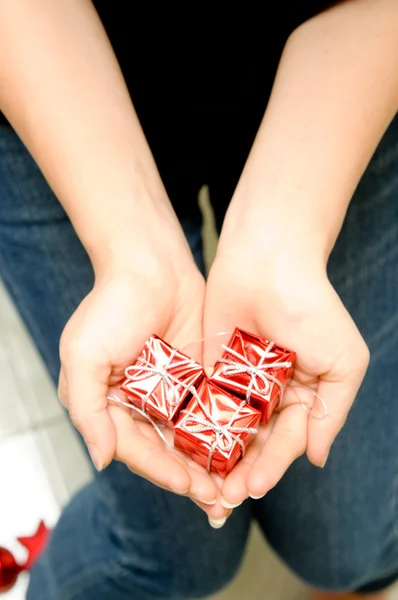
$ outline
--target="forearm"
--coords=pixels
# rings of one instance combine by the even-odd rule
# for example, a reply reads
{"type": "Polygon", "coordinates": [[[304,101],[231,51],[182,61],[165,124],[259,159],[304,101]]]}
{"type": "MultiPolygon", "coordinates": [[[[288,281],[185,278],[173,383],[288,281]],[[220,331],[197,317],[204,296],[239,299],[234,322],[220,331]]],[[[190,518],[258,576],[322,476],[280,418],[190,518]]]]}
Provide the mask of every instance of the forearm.
{"type": "Polygon", "coordinates": [[[175,217],[167,198],[153,159],[135,113],[119,67],[99,18],[89,0],[4,0],[0,5],[0,106],[34,157],[67,212],[96,267],[124,250],[133,240],[137,249],[151,219],[175,222],[175,217]]]}
{"type": "Polygon", "coordinates": [[[398,4],[393,0],[353,0],[342,4],[312,19],[293,33],[284,50],[268,108],[232,203],[228,221],[250,231],[253,223],[263,223],[264,235],[258,244],[281,253],[285,247],[289,254],[294,245],[296,253],[316,256],[325,263],[337,237],[352,195],[378,143],[398,108],[398,4]]]}

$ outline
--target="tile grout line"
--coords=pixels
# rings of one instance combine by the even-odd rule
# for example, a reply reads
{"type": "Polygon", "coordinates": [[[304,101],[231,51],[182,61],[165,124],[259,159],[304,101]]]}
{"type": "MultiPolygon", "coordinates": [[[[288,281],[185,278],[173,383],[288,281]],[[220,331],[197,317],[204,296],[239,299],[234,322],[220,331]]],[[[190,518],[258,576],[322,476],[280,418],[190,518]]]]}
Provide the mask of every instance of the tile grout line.
{"type": "Polygon", "coordinates": [[[1,437],[0,438],[0,444],[7,441],[20,435],[26,435],[26,434],[39,432],[42,430],[51,428],[54,426],[61,425],[68,422],[65,415],[61,414],[53,417],[48,418],[38,423],[30,424],[22,428],[11,432],[1,437]]]}

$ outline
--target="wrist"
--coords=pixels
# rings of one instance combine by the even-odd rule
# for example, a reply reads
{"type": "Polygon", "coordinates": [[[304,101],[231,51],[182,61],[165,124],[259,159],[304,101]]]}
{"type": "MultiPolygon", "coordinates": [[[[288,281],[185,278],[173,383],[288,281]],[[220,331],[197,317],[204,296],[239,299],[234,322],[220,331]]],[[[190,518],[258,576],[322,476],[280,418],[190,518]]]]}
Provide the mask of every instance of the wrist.
{"type": "Polygon", "coordinates": [[[97,238],[90,250],[89,255],[93,265],[96,281],[101,281],[120,276],[144,278],[149,281],[161,281],[170,285],[166,280],[172,277],[176,281],[186,273],[198,273],[192,254],[181,227],[176,218],[167,218],[165,214],[163,218],[148,211],[145,218],[129,223],[121,223],[119,229],[107,231],[106,237],[101,240],[97,238]]]}
{"type": "Polygon", "coordinates": [[[152,272],[158,268],[158,262],[164,264],[168,262],[172,265],[176,261],[180,262],[192,257],[180,224],[159,178],[148,178],[142,183],[137,177],[132,185],[126,186],[109,201],[109,197],[98,199],[97,208],[71,215],[72,221],[93,265],[96,276],[109,271],[131,270],[152,272]]]}
{"type": "Polygon", "coordinates": [[[219,256],[235,253],[235,260],[241,261],[241,256],[249,265],[254,259],[256,264],[261,264],[268,269],[272,268],[288,273],[292,271],[326,273],[326,267],[329,255],[334,244],[334,233],[321,228],[311,216],[306,216],[304,210],[295,215],[279,200],[275,199],[276,206],[264,196],[260,198],[235,194],[227,213],[221,234],[218,253],[219,256]]]}

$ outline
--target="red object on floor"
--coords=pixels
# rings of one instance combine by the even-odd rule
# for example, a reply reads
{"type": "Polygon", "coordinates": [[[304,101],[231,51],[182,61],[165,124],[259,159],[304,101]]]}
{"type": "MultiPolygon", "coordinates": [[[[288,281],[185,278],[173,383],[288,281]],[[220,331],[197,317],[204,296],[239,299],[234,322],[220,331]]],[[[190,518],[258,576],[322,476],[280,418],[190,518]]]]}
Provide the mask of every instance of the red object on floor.
{"type": "Polygon", "coordinates": [[[8,550],[4,548],[0,548],[0,594],[10,590],[16,582],[18,577],[21,572],[29,570],[38,559],[46,547],[50,532],[42,521],[41,521],[35,534],[31,536],[21,537],[17,538],[18,542],[28,550],[28,558],[24,564],[17,563],[12,553],[8,550]]]}
{"type": "Polygon", "coordinates": [[[15,583],[20,573],[23,569],[15,560],[14,556],[8,550],[4,548],[0,548],[0,593],[3,593],[11,589],[15,583]]]}

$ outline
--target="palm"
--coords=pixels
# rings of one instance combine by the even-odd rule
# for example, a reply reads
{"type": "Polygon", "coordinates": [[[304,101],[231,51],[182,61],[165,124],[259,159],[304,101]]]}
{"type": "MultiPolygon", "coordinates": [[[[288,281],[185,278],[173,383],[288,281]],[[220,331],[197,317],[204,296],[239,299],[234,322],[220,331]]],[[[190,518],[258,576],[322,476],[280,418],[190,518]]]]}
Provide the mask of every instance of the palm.
{"type": "MultiPolygon", "coordinates": [[[[282,285],[271,278],[258,278],[262,265],[255,265],[255,278],[243,265],[239,268],[239,257],[233,261],[216,259],[208,283],[205,311],[205,335],[211,335],[220,330],[231,330],[238,326],[272,340],[297,352],[298,357],[293,377],[298,383],[318,390],[328,406],[328,415],[322,419],[311,418],[301,404],[310,405],[314,403],[314,395],[308,391],[291,388],[285,394],[282,408],[267,426],[261,426],[259,434],[249,448],[244,458],[226,478],[222,494],[232,505],[239,502],[249,495],[260,497],[276,484],[293,461],[306,450],[310,460],[316,465],[322,465],[330,445],[343,423],[363,376],[363,369],[358,367],[358,357],[362,358],[364,345],[355,326],[325,276],[315,278],[296,273],[291,275],[282,285]]],[[[216,357],[205,352],[206,363],[213,363],[216,357]]],[[[318,418],[321,409],[315,406],[318,418]]]]}
{"type": "Polygon", "coordinates": [[[151,334],[156,333],[174,346],[182,346],[191,340],[202,336],[202,318],[204,291],[204,281],[193,267],[188,276],[175,281],[141,277],[136,274],[122,275],[96,287],[83,302],[67,326],[62,344],[67,349],[60,381],[60,396],[69,409],[72,420],[90,445],[95,438],[96,446],[100,444],[101,458],[106,465],[113,457],[125,463],[135,472],[163,487],[206,500],[212,500],[216,495],[216,484],[207,472],[187,458],[167,447],[149,423],[141,419],[132,411],[127,411],[118,405],[108,406],[107,396],[109,387],[120,382],[127,366],[132,363],[151,334]]]}

